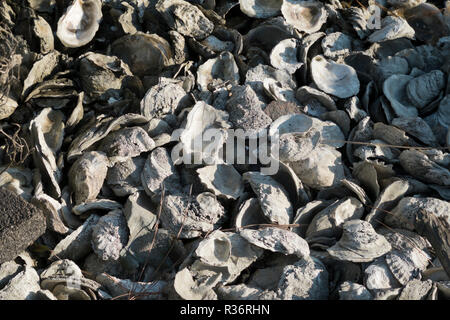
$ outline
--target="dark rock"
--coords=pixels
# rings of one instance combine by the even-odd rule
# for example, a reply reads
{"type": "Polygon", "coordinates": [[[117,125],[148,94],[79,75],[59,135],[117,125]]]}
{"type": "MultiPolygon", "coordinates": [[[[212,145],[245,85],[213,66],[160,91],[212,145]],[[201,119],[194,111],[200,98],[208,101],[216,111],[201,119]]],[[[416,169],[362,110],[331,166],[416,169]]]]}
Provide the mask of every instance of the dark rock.
{"type": "Polygon", "coordinates": [[[26,201],[21,197],[6,189],[0,188],[0,264],[13,259],[23,251],[45,232],[46,228],[46,221],[44,216],[40,210],[26,201]]]}

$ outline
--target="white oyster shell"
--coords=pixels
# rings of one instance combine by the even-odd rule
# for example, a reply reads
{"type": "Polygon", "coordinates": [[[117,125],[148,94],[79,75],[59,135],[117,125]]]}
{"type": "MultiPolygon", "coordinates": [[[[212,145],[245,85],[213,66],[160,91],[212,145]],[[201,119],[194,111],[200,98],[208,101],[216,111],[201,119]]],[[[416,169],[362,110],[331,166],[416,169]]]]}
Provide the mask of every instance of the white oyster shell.
{"type": "Polygon", "coordinates": [[[336,63],[332,61],[327,61],[323,56],[319,55],[313,58],[311,62],[311,73],[314,81],[318,88],[325,92],[341,98],[347,98],[358,94],[360,87],[360,83],[355,70],[350,66],[343,64],[336,63]]]}
{"type": "Polygon", "coordinates": [[[60,18],[58,22],[57,35],[64,46],[71,48],[75,48],[83,46],[90,42],[94,37],[99,27],[102,16],[102,0],[74,0],[71,6],[68,7],[64,15],[60,18]]]}
{"type": "Polygon", "coordinates": [[[281,41],[273,48],[270,54],[270,61],[273,67],[279,69],[283,69],[292,74],[304,64],[298,61],[298,43],[297,39],[293,38],[289,38],[281,41]]]}
{"type": "Polygon", "coordinates": [[[285,19],[288,24],[293,26],[300,31],[308,33],[313,33],[319,31],[324,23],[327,21],[328,14],[324,6],[321,2],[312,0],[308,1],[288,0],[284,0],[281,7],[281,11],[285,19]]]}
{"type": "Polygon", "coordinates": [[[240,10],[245,14],[250,17],[257,18],[266,18],[271,17],[277,15],[280,11],[283,0],[239,0],[240,10]]]}

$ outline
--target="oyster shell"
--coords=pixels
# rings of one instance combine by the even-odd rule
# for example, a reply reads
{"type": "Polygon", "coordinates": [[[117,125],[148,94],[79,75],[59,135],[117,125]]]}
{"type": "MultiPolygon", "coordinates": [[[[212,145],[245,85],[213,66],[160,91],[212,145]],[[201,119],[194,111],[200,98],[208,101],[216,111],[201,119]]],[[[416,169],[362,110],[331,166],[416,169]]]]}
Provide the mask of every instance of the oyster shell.
{"type": "Polygon", "coordinates": [[[286,255],[295,255],[300,258],[305,258],[309,257],[309,248],[307,242],[302,238],[293,232],[273,227],[267,227],[267,228],[256,230],[245,229],[240,231],[240,235],[252,244],[263,249],[275,252],[279,252],[286,255]]]}
{"type": "Polygon", "coordinates": [[[408,38],[413,39],[415,34],[414,29],[409,25],[407,21],[399,17],[395,16],[387,16],[381,20],[381,29],[374,32],[368,37],[368,41],[373,42],[379,42],[401,38],[408,38]]]}
{"type": "Polygon", "coordinates": [[[96,33],[99,28],[102,17],[102,0],[74,0],[70,6],[66,10],[65,14],[58,20],[57,36],[64,46],[71,48],[75,48],[83,46],[89,43],[94,38],[96,33]]]}
{"type": "Polygon", "coordinates": [[[57,159],[64,137],[64,115],[62,112],[46,108],[41,111],[30,123],[30,130],[33,142],[37,152],[33,154],[34,163],[40,170],[42,177],[50,183],[45,185],[46,189],[50,195],[58,199],[62,193],[59,184],[62,178],[62,166],[61,159],[57,159]]]}
{"type": "Polygon", "coordinates": [[[204,233],[212,231],[222,224],[225,212],[223,207],[217,199],[212,193],[206,192],[195,196],[192,200],[186,195],[166,195],[162,201],[162,208],[161,221],[163,226],[175,235],[179,234],[180,238],[188,239],[197,237],[204,233]]]}
{"type": "Polygon", "coordinates": [[[274,68],[286,70],[288,73],[292,74],[304,64],[298,61],[298,43],[297,39],[293,38],[289,38],[281,41],[275,46],[273,48],[270,54],[270,60],[271,64],[274,68]]]}
{"type": "Polygon", "coordinates": [[[361,202],[352,197],[348,197],[341,200],[337,201],[325,209],[316,214],[310,223],[306,231],[306,239],[309,243],[318,242],[314,240],[322,237],[333,238],[339,238],[341,234],[341,227],[346,221],[361,218],[364,212],[364,208],[361,202]]]}
{"type": "Polygon", "coordinates": [[[94,253],[103,261],[114,260],[118,260],[120,256],[120,251],[128,243],[128,232],[126,220],[121,210],[114,210],[103,216],[99,220],[92,230],[92,245],[94,253]]]}
{"type": "Polygon", "coordinates": [[[446,186],[450,186],[450,171],[444,167],[429,159],[426,154],[416,150],[404,150],[400,155],[399,159],[402,166],[408,173],[427,183],[433,183],[439,185],[446,186]]]}
{"type": "Polygon", "coordinates": [[[155,34],[147,34],[140,32],[130,35],[126,35],[118,39],[112,43],[112,53],[124,61],[129,67],[134,75],[141,77],[148,75],[158,75],[162,70],[165,67],[173,64],[172,57],[172,50],[170,44],[163,38],[155,34]]]}
{"type": "Polygon", "coordinates": [[[442,89],[444,89],[445,83],[445,77],[443,72],[439,70],[434,70],[430,72],[422,75],[411,80],[406,87],[406,91],[408,99],[420,110],[426,106],[436,98],[437,98],[442,89]]]}
{"type": "Polygon", "coordinates": [[[283,16],[288,24],[291,25],[300,31],[310,34],[318,31],[321,29],[322,25],[326,23],[328,15],[324,5],[321,2],[312,0],[306,1],[288,0],[284,0],[281,9],[283,16]]]}
{"type": "Polygon", "coordinates": [[[180,178],[174,166],[169,153],[165,148],[159,147],[154,150],[151,153],[148,157],[141,174],[141,181],[147,195],[153,198],[159,196],[164,189],[164,192],[173,193],[179,189],[179,184],[180,178]]]}
{"type": "Polygon", "coordinates": [[[310,257],[309,258],[303,259],[292,265],[289,265],[285,267],[279,281],[277,292],[281,299],[286,300],[323,300],[328,299],[329,290],[328,287],[328,273],[325,267],[320,260],[310,257]]]}
{"type": "Polygon", "coordinates": [[[339,296],[340,300],[372,300],[373,298],[371,294],[367,289],[367,288],[362,285],[348,281],[342,283],[339,288],[339,296]]]}
{"type": "Polygon", "coordinates": [[[406,89],[410,81],[414,79],[412,76],[406,75],[392,75],[384,81],[383,86],[383,92],[384,94],[391,104],[392,107],[398,117],[415,117],[419,114],[417,110],[412,104],[409,100],[406,91],[406,89]]]}
{"type": "Polygon", "coordinates": [[[214,28],[214,24],[202,13],[202,11],[192,4],[182,0],[159,0],[155,6],[156,10],[162,15],[165,21],[171,29],[175,30],[185,36],[192,37],[201,40],[205,38],[211,34],[214,28]]]}
{"type": "Polygon", "coordinates": [[[357,94],[360,89],[360,84],[355,70],[350,66],[343,64],[339,64],[332,61],[327,61],[323,56],[319,55],[313,58],[311,62],[311,72],[313,80],[317,87],[325,92],[341,98],[347,98],[357,94]]]}
{"type": "Polygon", "coordinates": [[[190,267],[191,273],[198,279],[202,280],[201,283],[207,281],[206,277],[214,277],[206,283],[210,285],[221,284],[225,285],[232,282],[247,268],[263,254],[263,250],[253,245],[236,233],[225,233],[217,229],[202,241],[209,250],[195,251],[195,256],[201,255],[190,267]],[[219,245],[220,248],[227,248],[227,253],[230,244],[231,245],[230,252],[227,259],[222,259],[219,267],[210,264],[218,261],[214,258],[216,245],[219,245]],[[216,238],[223,239],[219,242],[214,241],[216,238]],[[207,246],[207,243],[212,244],[207,246]]]}
{"type": "Polygon", "coordinates": [[[266,18],[274,16],[280,13],[281,5],[282,7],[283,0],[239,0],[240,8],[241,11],[248,16],[254,18],[266,18]]]}
{"type": "Polygon", "coordinates": [[[233,56],[230,52],[224,51],[216,58],[208,60],[198,68],[197,73],[197,80],[200,90],[209,90],[209,88],[213,88],[224,83],[238,84],[240,78],[238,66],[237,66],[233,56]]]}
{"type": "Polygon", "coordinates": [[[283,225],[288,224],[293,220],[293,208],[288,197],[288,194],[284,187],[272,178],[273,177],[263,175],[258,172],[246,172],[243,176],[244,181],[249,182],[259,201],[265,217],[272,223],[283,225]]]}
{"type": "Polygon", "coordinates": [[[360,220],[351,220],[343,223],[343,234],[340,240],[333,246],[327,249],[327,252],[336,259],[355,262],[369,262],[383,255],[391,250],[391,244],[381,235],[377,234],[373,228],[368,222],[360,220]]]}
{"type": "Polygon", "coordinates": [[[87,152],[74,163],[70,169],[69,174],[69,182],[74,194],[74,199],[76,204],[80,204],[91,200],[95,200],[100,191],[107,174],[109,162],[108,159],[104,153],[92,151],[93,152],[87,152]]]}
{"type": "Polygon", "coordinates": [[[235,200],[241,196],[243,192],[244,186],[243,188],[242,177],[236,170],[233,166],[225,164],[220,164],[216,165],[206,166],[197,170],[197,172],[201,182],[212,192],[217,196],[235,200]]]}

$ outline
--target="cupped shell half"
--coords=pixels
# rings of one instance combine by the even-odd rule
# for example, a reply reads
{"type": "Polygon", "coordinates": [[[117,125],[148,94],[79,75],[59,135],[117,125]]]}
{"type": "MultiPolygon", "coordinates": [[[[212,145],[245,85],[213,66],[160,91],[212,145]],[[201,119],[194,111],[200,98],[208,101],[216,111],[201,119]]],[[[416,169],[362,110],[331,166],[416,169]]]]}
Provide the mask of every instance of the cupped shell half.
{"type": "Polygon", "coordinates": [[[58,22],[57,35],[58,37],[65,47],[74,48],[83,46],[89,43],[95,36],[100,24],[102,17],[102,0],[74,0],[72,4],[67,9],[64,15],[60,18],[58,22]]]}
{"type": "Polygon", "coordinates": [[[360,87],[360,83],[356,71],[350,66],[343,64],[336,63],[332,61],[327,61],[323,56],[319,55],[312,59],[311,64],[311,72],[313,80],[318,87],[320,89],[327,93],[331,94],[340,98],[347,98],[358,94],[360,87]]]}
{"type": "Polygon", "coordinates": [[[293,26],[300,31],[310,34],[319,31],[324,23],[327,21],[328,14],[324,6],[321,2],[312,0],[308,1],[284,0],[281,9],[281,11],[285,19],[288,24],[293,26]]]}

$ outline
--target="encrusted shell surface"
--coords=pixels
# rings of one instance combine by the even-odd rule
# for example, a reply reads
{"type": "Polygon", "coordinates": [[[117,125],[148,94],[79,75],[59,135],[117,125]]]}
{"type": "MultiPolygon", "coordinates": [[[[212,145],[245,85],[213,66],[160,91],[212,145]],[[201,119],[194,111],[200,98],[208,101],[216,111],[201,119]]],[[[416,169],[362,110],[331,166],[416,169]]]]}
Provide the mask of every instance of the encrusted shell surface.
{"type": "Polygon", "coordinates": [[[187,195],[166,195],[162,201],[162,208],[161,221],[163,226],[175,235],[179,233],[181,238],[194,238],[199,236],[203,233],[209,232],[214,230],[223,222],[224,210],[222,205],[212,193],[206,192],[198,195],[192,199],[187,195]]]}
{"type": "Polygon", "coordinates": [[[192,4],[186,1],[180,0],[159,0],[155,6],[156,10],[162,15],[164,19],[171,29],[173,29],[185,36],[192,37],[196,39],[203,39],[210,35],[214,29],[214,25],[202,12],[202,11],[192,4]]]}
{"type": "Polygon", "coordinates": [[[349,281],[345,281],[347,282],[342,283],[339,288],[339,296],[340,300],[372,300],[373,298],[371,294],[367,288],[360,284],[351,282],[349,281]]]}
{"type": "Polygon", "coordinates": [[[70,6],[66,10],[65,14],[59,19],[58,24],[57,35],[64,46],[71,48],[75,48],[83,46],[90,42],[94,38],[96,33],[99,28],[100,22],[102,18],[102,0],[74,0],[70,6]]]}
{"type": "Polygon", "coordinates": [[[439,94],[445,85],[445,76],[443,72],[439,70],[434,70],[429,73],[424,74],[411,80],[406,87],[406,91],[408,99],[419,109],[423,108],[435,99],[439,94]]]}
{"type": "Polygon", "coordinates": [[[327,21],[328,14],[324,6],[321,2],[312,0],[306,1],[288,0],[284,0],[281,7],[281,11],[287,23],[293,26],[300,31],[308,33],[313,33],[319,31],[324,23],[327,21]]]}
{"type": "Polygon", "coordinates": [[[350,66],[344,64],[336,63],[332,61],[327,61],[323,56],[319,55],[313,58],[311,62],[311,73],[314,81],[318,88],[325,92],[341,98],[347,98],[357,94],[360,89],[360,84],[355,70],[350,66]]]}
{"type": "Polygon", "coordinates": [[[289,224],[293,217],[293,207],[288,197],[288,193],[282,185],[269,176],[262,175],[260,172],[246,172],[243,176],[244,181],[249,182],[259,201],[264,215],[270,222],[282,225],[289,224]]]}
{"type": "Polygon", "coordinates": [[[377,234],[371,225],[367,222],[360,220],[351,220],[343,223],[343,235],[337,244],[327,250],[331,255],[337,259],[355,262],[369,262],[383,255],[391,250],[391,244],[381,235],[377,234]]]}
{"type": "Polygon", "coordinates": [[[257,230],[244,229],[240,231],[240,235],[255,246],[274,252],[279,252],[286,255],[295,255],[300,258],[304,258],[309,257],[309,248],[306,241],[295,233],[278,228],[268,227],[263,229],[257,230]]]}
{"type": "Polygon", "coordinates": [[[321,300],[328,299],[328,273],[325,267],[320,260],[310,257],[309,258],[303,259],[292,265],[288,265],[284,269],[279,282],[277,291],[281,299],[296,300],[321,300]]]}
{"type": "Polygon", "coordinates": [[[75,203],[78,204],[91,200],[95,200],[100,191],[107,174],[109,162],[108,159],[104,153],[92,151],[84,153],[72,166],[69,172],[69,182],[74,192],[75,199],[75,203]]]}

